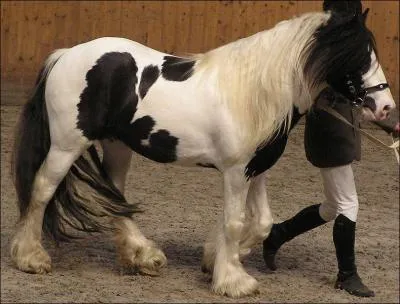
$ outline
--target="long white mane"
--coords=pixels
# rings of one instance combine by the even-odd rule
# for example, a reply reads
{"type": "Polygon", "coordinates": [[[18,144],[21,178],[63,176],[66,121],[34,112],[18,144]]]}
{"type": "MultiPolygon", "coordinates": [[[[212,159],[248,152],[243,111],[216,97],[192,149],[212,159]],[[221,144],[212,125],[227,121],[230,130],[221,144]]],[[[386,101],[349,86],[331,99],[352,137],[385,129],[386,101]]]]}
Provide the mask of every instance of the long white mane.
{"type": "Polygon", "coordinates": [[[307,80],[303,74],[304,58],[304,50],[310,43],[316,29],[329,19],[330,13],[308,13],[296,18],[278,23],[274,28],[264,31],[217,48],[206,53],[194,56],[197,61],[196,72],[207,71],[208,76],[213,71],[216,75],[217,83],[221,96],[221,100],[226,103],[234,118],[238,122],[243,140],[243,147],[251,153],[259,146],[268,141],[276,131],[284,124],[288,131],[292,114],[293,105],[300,106],[301,110],[309,109],[312,102],[311,94],[307,80]]]}

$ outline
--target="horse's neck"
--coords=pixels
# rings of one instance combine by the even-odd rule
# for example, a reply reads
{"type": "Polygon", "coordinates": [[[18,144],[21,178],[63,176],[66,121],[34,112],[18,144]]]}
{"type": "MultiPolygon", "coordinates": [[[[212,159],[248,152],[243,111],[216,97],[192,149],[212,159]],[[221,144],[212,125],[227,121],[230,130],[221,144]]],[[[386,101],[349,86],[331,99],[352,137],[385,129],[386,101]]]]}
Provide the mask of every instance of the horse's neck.
{"type": "Polygon", "coordinates": [[[215,75],[216,85],[218,95],[227,106],[234,120],[244,128],[241,130],[243,145],[250,150],[269,140],[283,125],[283,130],[287,130],[284,120],[291,117],[292,106],[299,107],[300,113],[304,113],[313,105],[306,79],[303,73],[303,59],[302,52],[308,44],[315,30],[321,23],[321,15],[311,14],[283,22],[273,28],[233,42],[204,54],[195,66],[198,71],[203,71],[202,75],[215,75]]]}

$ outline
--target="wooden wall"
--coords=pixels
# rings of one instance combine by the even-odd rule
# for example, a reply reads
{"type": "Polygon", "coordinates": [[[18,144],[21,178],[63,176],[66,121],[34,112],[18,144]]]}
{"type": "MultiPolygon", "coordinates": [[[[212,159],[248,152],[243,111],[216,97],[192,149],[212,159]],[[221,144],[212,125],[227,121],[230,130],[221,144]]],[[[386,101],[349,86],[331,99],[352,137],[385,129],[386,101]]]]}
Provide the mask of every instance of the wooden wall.
{"type": "MultiPolygon", "coordinates": [[[[322,2],[316,1],[140,1],[1,1],[1,77],[3,81],[24,84],[30,84],[36,76],[42,62],[53,49],[67,47],[102,36],[120,36],[135,40],[151,47],[168,53],[179,54],[186,52],[202,52],[264,29],[271,27],[279,21],[304,12],[321,10],[322,2]]],[[[376,36],[382,64],[395,96],[399,97],[399,1],[363,1],[363,5],[371,9],[368,22],[370,28],[376,36]]]]}

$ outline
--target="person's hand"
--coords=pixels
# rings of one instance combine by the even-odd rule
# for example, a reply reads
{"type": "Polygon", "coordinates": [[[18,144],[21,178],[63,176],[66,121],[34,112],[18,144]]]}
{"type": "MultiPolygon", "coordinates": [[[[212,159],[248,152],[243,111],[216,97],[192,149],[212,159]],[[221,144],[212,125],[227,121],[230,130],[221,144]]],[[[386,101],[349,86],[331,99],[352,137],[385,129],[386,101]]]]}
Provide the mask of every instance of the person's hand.
{"type": "Polygon", "coordinates": [[[380,121],[374,121],[373,123],[377,125],[383,129],[383,130],[389,134],[392,134],[393,137],[399,137],[400,131],[399,112],[398,110],[392,112],[387,119],[380,121]]]}

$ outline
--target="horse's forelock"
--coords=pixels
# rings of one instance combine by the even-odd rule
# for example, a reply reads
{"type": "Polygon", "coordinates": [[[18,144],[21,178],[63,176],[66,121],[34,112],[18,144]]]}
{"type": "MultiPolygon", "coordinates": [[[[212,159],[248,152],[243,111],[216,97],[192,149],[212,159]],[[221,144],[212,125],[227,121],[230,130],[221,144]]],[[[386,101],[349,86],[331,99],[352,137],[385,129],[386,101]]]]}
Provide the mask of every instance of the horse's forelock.
{"type": "Polygon", "coordinates": [[[316,87],[320,84],[326,81],[329,83],[330,79],[344,78],[346,74],[356,74],[360,75],[368,71],[371,64],[371,52],[373,51],[377,54],[375,39],[371,31],[366,27],[365,22],[360,15],[355,15],[351,16],[338,13],[331,13],[331,16],[326,24],[321,25],[315,33],[313,38],[306,51],[306,58],[304,68],[304,74],[309,76],[310,81],[310,85],[316,87]]]}

